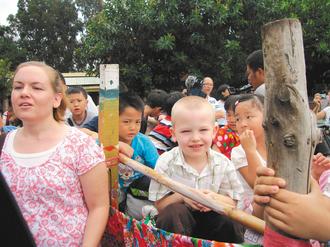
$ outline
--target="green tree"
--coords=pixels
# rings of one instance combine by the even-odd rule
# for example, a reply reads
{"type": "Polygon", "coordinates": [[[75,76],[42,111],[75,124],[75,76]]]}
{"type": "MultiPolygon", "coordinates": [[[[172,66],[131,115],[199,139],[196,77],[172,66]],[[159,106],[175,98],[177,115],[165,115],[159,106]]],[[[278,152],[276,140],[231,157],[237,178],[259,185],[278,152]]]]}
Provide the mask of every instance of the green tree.
{"type": "Polygon", "coordinates": [[[10,79],[12,75],[12,73],[10,69],[11,65],[10,61],[9,61],[5,59],[0,59],[0,99],[2,103],[3,101],[3,100],[7,99],[10,94],[11,86],[10,79]]]}
{"type": "Polygon", "coordinates": [[[78,44],[77,40],[77,36],[82,27],[82,24],[78,17],[77,10],[73,1],[67,0],[18,0],[18,11],[16,15],[9,18],[10,23],[14,30],[18,38],[18,43],[20,47],[26,51],[26,60],[41,60],[61,71],[70,71],[75,69],[74,52],[78,44]]]}
{"type": "Polygon", "coordinates": [[[239,62],[244,53],[234,33],[231,29],[231,24],[239,13],[241,5],[228,1],[224,4],[216,1],[146,1],[142,0],[130,1],[123,1],[116,0],[107,2],[104,6],[104,11],[89,23],[87,27],[87,35],[83,40],[84,45],[80,53],[90,67],[95,70],[99,63],[120,63],[121,79],[131,87],[142,92],[154,87],[169,89],[175,89],[180,87],[179,75],[185,72],[193,73],[199,76],[210,75],[219,83],[240,81],[245,70],[239,62]]]}
{"type": "Polygon", "coordinates": [[[325,75],[329,67],[330,21],[330,2],[326,0],[241,0],[237,1],[229,0],[222,1],[202,0],[191,1],[187,0],[180,1],[176,0],[163,1],[159,0],[138,0],[132,1],[112,0],[106,2],[102,12],[88,23],[86,35],[82,38],[83,46],[79,51],[79,55],[91,70],[96,70],[99,63],[119,63],[121,80],[127,83],[130,88],[143,92],[153,87],[168,89],[178,88],[180,74],[187,72],[202,77],[206,75],[213,77],[218,85],[222,83],[228,83],[235,86],[242,86],[242,81],[245,77],[245,60],[248,54],[257,49],[261,49],[261,27],[266,23],[277,19],[294,17],[300,19],[303,29],[308,82],[311,86],[316,82],[325,82],[325,75]]]}
{"type": "Polygon", "coordinates": [[[75,2],[77,6],[78,11],[82,14],[84,21],[84,23],[88,23],[86,22],[97,14],[102,10],[103,2],[103,0],[75,0],[75,2]]]}

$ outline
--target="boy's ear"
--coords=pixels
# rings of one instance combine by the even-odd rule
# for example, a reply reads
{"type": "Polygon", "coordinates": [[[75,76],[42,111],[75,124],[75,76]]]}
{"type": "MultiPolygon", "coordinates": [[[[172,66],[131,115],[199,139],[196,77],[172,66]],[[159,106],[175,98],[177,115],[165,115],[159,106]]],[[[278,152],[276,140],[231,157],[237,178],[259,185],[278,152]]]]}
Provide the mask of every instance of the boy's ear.
{"type": "Polygon", "coordinates": [[[177,140],[175,134],[174,129],[172,126],[170,129],[170,132],[172,136],[173,141],[176,142],[177,142],[177,140]]]}
{"type": "Polygon", "coordinates": [[[213,128],[212,139],[214,139],[216,135],[216,134],[218,131],[219,127],[217,123],[215,123],[213,128]]]}

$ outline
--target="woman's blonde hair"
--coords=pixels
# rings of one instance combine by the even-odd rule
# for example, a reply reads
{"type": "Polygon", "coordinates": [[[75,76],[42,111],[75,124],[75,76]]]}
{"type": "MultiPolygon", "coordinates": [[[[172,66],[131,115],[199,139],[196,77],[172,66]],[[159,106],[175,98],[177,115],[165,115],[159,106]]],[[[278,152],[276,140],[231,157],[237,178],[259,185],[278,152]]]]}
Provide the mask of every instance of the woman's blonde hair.
{"type": "MultiPolygon", "coordinates": [[[[38,67],[44,70],[48,76],[50,82],[53,89],[55,93],[61,93],[64,98],[64,93],[59,74],[55,69],[48,65],[42,62],[36,61],[27,61],[29,62],[25,62],[18,65],[14,73],[13,78],[14,80],[14,78],[17,73],[21,68],[29,66],[33,66],[38,67]]],[[[53,108],[53,116],[56,121],[59,122],[64,120],[64,115],[66,108],[66,104],[62,97],[62,99],[60,104],[58,108],[53,108]]]]}

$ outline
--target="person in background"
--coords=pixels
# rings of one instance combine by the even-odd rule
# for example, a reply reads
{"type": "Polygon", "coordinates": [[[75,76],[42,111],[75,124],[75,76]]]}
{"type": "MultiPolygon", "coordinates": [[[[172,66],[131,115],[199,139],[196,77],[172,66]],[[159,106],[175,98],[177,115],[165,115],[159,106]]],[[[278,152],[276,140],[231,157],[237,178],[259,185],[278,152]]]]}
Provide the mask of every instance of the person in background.
{"type": "Polygon", "coordinates": [[[217,133],[214,139],[213,140],[213,144],[212,148],[217,151],[223,153],[227,158],[231,159],[231,153],[232,149],[240,144],[239,137],[237,133],[236,122],[235,116],[234,113],[235,104],[239,98],[239,95],[230,95],[226,100],[224,104],[225,112],[226,110],[226,115],[227,125],[224,126],[218,129],[217,133]]]}
{"type": "MultiPolygon", "coordinates": [[[[230,90],[229,92],[230,86],[226,84],[223,84],[219,86],[216,92],[216,94],[218,98],[218,103],[220,106],[220,108],[224,108],[224,105],[226,100],[230,95],[230,90]]],[[[227,123],[227,121],[226,116],[225,118],[221,118],[217,120],[219,127],[222,127],[226,125],[227,123]]],[[[226,113],[226,108],[225,111],[226,113]]]]}
{"type": "MultiPolygon", "coordinates": [[[[87,109],[91,112],[95,114],[93,115],[98,115],[98,109],[93,100],[91,96],[87,94],[87,109]]],[[[65,79],[62,73],[58,72],[60,77],[62,88],[63,86],[63,91],[66,92],[66,91],[68,87],[67,87],[65,79]]],[[[70,115],[70,111],[66,111],[65,116],[65,118],[68,118],[70,115]]]]}
{"type": "Polygon", "coordinates": [[[248,79],[249,82],[253,88],[255,94],[258,94],[264,97],[266,93],[264,81],[265,81],[265,77],[263,59],[263,55],[262,50],[256,50],[249,55],[246,60],[246,72],[248,79]]]}
{"type": "Polygon", "coordinates": [[[144,134],[147,132],[148,124],[148,123],[153,126],[151,129],[157,124],[158,124],[158,118],[161,113],[162,112],[164,103],[168,95],[164,90],[158,89],[154,89],[148,94],[144,108],[142,121],[141,124],[141,128],[140,132],[144,134]]]}
{"type": "Polygon", "coordinates": [[[67,118],[66,121],[70,126],[78,127],[82,127],[82,126],[90,121],[93,117],[98,116],[93,112],[89,111],[87,107],[88,102],[87,101],[87,94],[83,87],[77,86],[73,86],[75,87],[69,87],[66,91],[67,102],[71,113],[70,117],[67,118]]]}
{"type": "Polygon", "coordinates": [[[41,62],[30,61],[20,64],[14,72],[11,97],[14,112],[23,123],[23,127],[13,131],[7,134],[2,151],[0,163],[0,170],[12,192],[38,246],[90,246],[97,247],[103,234],[107,222],[109,207],[108,177],[103,152],[97,145],[93,139],[76,129],[65,125],[63,120],[66,107],[63,99],[63,93],[58,72],[51,67],[41,62]]]}
{"type": "MultiPolygon", "coordinates": [[[[141,98],[136,94],[128,92],[124,92],[119,94],[119,137],[120,145],[130,153],[129,157],[151,168],[154,168],[159,155],[158,155],[157,150],[148,137],[138,131],[141,129],[141,120],[144,107],[144,104],[141,98]]],[[[142,206],[153,204],[148,200],[148,190],[151,179],[125,165],[120,163],[118,166],[120,193],[120,210],[133,217],[138,220],[142,220],[142,206]]]]}
{"type": "MultiPolygon", "coordinates": [[[[218,193],[223,195],[222,200],[231,205],[235,206],[237,200],[240,200],[243,190],[231,161],[221,154],[211,149],[212,139],[215,134],[218,127],[215,124],[214,109],[204,98],[197,96],[186,96],[176,102],[172,109],[172,129],[173,138],[178,142],[178,146],[169,151],[162,154],[157,162],[155,170],[159,173],[176,181],[197,189],[206,190],[211,193],[218,193]]],[[[153,180],[152,179],[149,189],[149,200],[155,201],[155,205],[159,213],[156,222],[157,227],[166,231],[172,232],[205,239],[235,243],[241,242],[241,236],[237,232],[235,223],[225,216],[216,213],[198,203],[170,190],[165,186],[153,180]]]]}
{"type": "Polygon", "coordinates": [[[177,145],[175,141],[173,140],[171,130],[172,125],[171,118],[171,113],[173,105],[180,99],[185,96],[182,93],[178,92],[171,92],[165,102],[163,110],[164,110],[164,118],[160,120],[158,126],[157,124],[153,130],[149,133],[149,137],[157,149],[159,155],[165,152],[170,150],[177,145]]]}
{"type": "Polygon", "coordinates": [[[222,126],[226,124],[225,115],[225,111],[223,105],[221,106],[216,99],[210,96],[213,89],[214,85],[213,79],[209,77],[205,77],[203,80],[203,84],[202,91],[203,92],[206,94],[206,98],[210,104],[214,107],[215,111],[215,116],[216,122],[220,123],[220,126],[222,126]]]}

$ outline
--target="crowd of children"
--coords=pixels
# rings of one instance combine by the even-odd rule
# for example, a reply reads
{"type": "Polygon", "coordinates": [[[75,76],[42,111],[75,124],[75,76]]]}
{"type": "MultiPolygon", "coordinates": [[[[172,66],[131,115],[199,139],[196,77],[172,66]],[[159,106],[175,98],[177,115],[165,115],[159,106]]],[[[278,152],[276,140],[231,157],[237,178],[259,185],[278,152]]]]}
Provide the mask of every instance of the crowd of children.
{"type": "MultiPolygon", "coordinates": [[[[145,103],[137,94],[124,89],[119,95],[119,130],[120,152],[167,177],[208,194],[221,194],[226,203],[262,218],[265,212],[273,225],[284,231],[297,237],[325,241],[330,239],[330,208],[330,160],[322,154],[316,154],[313,159],[312,174],[314,178],[311,194],[299,195],[285,190],[285,180],[273,177],[275,173],[266,167],[267,155],[264,130],[262,125],[264,116],[263,97],[257,94],[230,95],[228,85],[221,86],[219,101],[210,96],[214,81],[209,77],[204,77],[203,84],[204,98],[199,96],[186,96],[180,92],[169,93],[158,89],[150,92],[145,103]],[[311,203],[322,203],[318,212],[311,203]],[[303,224],[304,217],[310,219],[310,224],[303,224]],[[301,205],[310,213],[303,212],[301,205]]],[[[98,129],[98,114],[89,105],[87,92],[81,87],[67,87],[61,74],[49,66],[39,62],[29,62],[19,65],[13,76],[12,105],[15,116],[22,121],[22,126],[2,137],[0,171],[14,196],[36,244],[42,246],[54,245],[63,246],[71,245],[97,246],[104,230],[109,211],[108,182],[103,153],[96,141],[98,129]]],[[[213,240],[236,243],[251,242],[247,229],[225,216],[214,212],[210,209],[174,191],[123,164],[119,164],[120,211],[139,220],[143,218],[142,207],[153,205],[157,210],[156,227],[175,233],[213,240]]]]}

